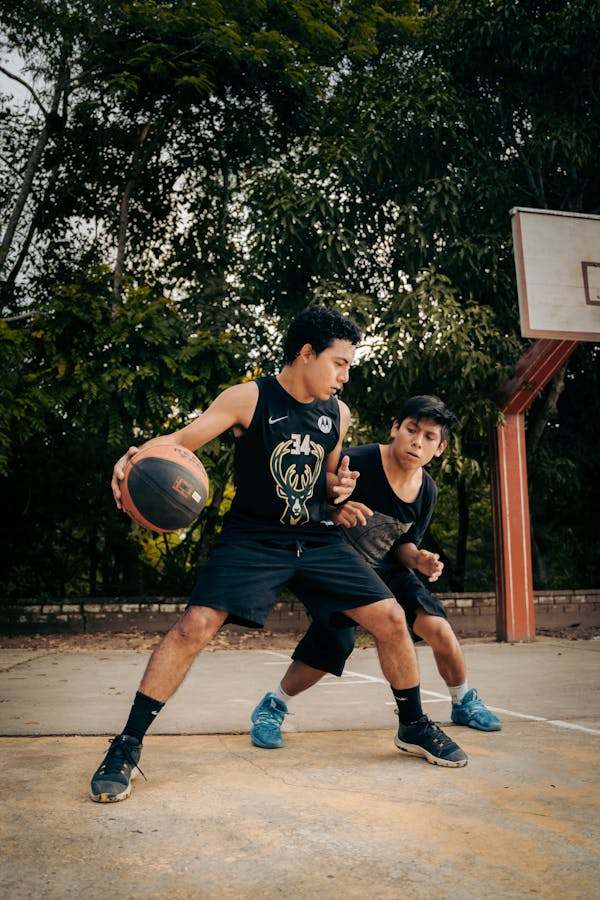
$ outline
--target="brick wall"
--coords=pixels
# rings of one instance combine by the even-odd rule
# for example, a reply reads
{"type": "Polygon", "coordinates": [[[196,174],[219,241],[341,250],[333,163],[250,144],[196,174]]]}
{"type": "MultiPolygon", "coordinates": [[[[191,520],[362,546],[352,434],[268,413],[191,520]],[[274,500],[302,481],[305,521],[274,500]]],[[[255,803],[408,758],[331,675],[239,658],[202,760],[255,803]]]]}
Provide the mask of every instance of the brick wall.
{"type": "MultiPolygon", "coordinates": [[[[136,598],[101,598],[44,602],[36,599],[4,600],[0,605],[0,631],[5,634],[18,633],[88,632],[144,630],[167,631],[187,605],[185,598],[140,597],[136,598]]],[[[540,591],[534,594],[536,629],[570,627],[585,625],[600,628],[600,590],[540,591]]],[[[496,633],[495,595],[491,593],[450,593],[438,595],[442,601],[455,631],[462,636],[477,636],[496,633]]],[[[268,630],[278,632],[303,632],[309,623],[303,607],[298,601],[280,601],[273,610],[266,624],[268,630]]]]}

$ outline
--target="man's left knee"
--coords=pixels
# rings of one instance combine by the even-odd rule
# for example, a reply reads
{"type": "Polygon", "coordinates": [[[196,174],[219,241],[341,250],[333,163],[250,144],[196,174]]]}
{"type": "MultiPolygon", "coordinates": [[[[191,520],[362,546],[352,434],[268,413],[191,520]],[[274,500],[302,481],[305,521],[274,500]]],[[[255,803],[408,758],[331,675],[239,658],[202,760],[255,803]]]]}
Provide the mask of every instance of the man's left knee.
{"type": "Polygon", "coordinates": [[[375,638],[384,639],[394,639],[403,638],[409,635],[408,627],[404,611],[400,605],[394,599],[390,599],[377,604],[369,626],[367,626],[375,638]]]}
{"type": "Polygon", "coordinates": [[[456,638],[450,624],[445,618],[425,613],[416,616],[413,629],[417,635],[431,645],[435,644],[451,646],[456,642],[456,638]]]}

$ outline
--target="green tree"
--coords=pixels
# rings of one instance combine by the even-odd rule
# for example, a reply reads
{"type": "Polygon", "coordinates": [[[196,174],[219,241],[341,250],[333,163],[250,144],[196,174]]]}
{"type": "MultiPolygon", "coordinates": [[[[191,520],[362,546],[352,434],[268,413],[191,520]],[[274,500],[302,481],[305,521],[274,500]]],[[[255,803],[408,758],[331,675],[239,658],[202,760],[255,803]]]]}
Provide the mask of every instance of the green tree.
{"type": "MultiPolygon", "coordinates": [[[[99,270],[93,283],[88,272],[67,282],[66,272],[54,287],[46,310],[41,309],[29,328],[18,331],[21,341],[14,343],[15,330],[2,325],[12,342],[3,342],[4,349],[14,347],[13,355],[26,348],[25,362],[18,378],[14,376],[14,361],[9,361],[11,376],[18,386],[27,385],[23,408],[1,404],[13,414],[6,426],[10,439],[6,475],[2,482],[4,501],[14,514],[2,524],[4,590],[11,593],[27,590],[47,594],[106,593],[110,594],[137,593],[156,585],[156,575],[136,552],[140,535],[115,508],[109,486],[113,462],[132,441],[142,442],[160,429],[169,431],[184,424],[195,409],[204,407],[223,386],[239,378],[233,355],[238,342],[234,335],[199,331],[191,338],[177,305],[163,296],[139,289],[117,320],[111,314],[111,272],[99,270]],[[27,407],[34,394],[39,398],[33,409],[27,407]]],[[[178,555],[198,553],[214,536],[214,524],[206,514],[177,550],[178,555]]],[[[227,439],[205,451],[204,460],[218,495],[221,456],[226,452],[227,439]]]]}
{"type": "MultiPolygon", "coordinates": [[[[440,515],[429,538],[446,553],[448,586],[492,587],[487,428],[498,414],[492,396],[528,345],[519,336],[509,211],[515,205],[599,211],[597,74],[598,8],[585,3],[487,3],[347,2],[153,2],[6,0],[0,11],[6,46],[21,48],[30,101],[16,108],[5,101],[0,189],[5,225],[0,359],[5,375],[0,391],[0,463],[7,475],[1,486],[16,520],[6,527],[1,584],[10,592],[127,592],[185,584],[196,552],[205,553],[230,497],[230,443],[227,438],[204,450],[214,498],[196,528],[181,537],[149,538],[113,509],[107,481],[115,457],[131,441],[176,426],[225,385],[277,364],[281,335],[292,314],[311,301],[334,303],[356,316],[367,332],[365,363],[356,370],[344,394],[354,409],[352,440],[383,440],[399,401],[412,392],[439,392],[462,417],[463,427],[435,473],[444,486],[440,515]],[[80,473],[76,492],[61,489],[72,472],[80,473]]],[[[598,421],[597,347],[581,347],[529,414],[536,579],[563,585],[578,575],[595,585],[600,566],[584,522],[600,499],[590,473],[595,441],[588,422],[598,421]],[[583,450],[577,457],[564,452],[566,436],[583,450]],[[569,484],[581,491],[565,508],[569,484]]]]}
{"type": "MultiPolygon", "coordinates": [[[[330,162],[338,192],[349,207],[341,223],[356,233],[354,264],[337,282],[347,291],[368,296],[369,317],[384,338],[380,345],[388,363],[373,368],[373,378],[359,387],[356,396],[361,413],[369,409],[369,398],[383,411],[388,397],[417,389],[440,392],[464,417],[460,457],[452,456],[458,523],[454,565],[456,588],[466,583],[467,514],[488,482],[486,421],[495,421],[491,396],[529,344],[520,338],[509,217],[511,206],[533,206],[595,213],[600,207],[600,192],[596,148],[599,142],[598,57],[593,50],[600,38],[600,10],[585,3],[510,3],[499,0],[485,5],[477,2],[424,5],[424,16],[410,41],[394,41],[383,45],[374,65],[353,68],[332,100],[330,162]],[[335,115],[351,127],[336,128],[335,115]]],[[[600,410],[589,394],[590,371],[597,362],[597,350],[582,349],[579,358],[588,360],[572,378],[560,372],[536,408],[535,433],[529,469],[540,471],[540,453],[548,454],[545,469],[567,472],[551,439],[560,423],[543,415],[560,401],[561,390],[585,396],[595,419],[600,410]]],[[[540,533],[556,492],[548,493],[542,480],[531,479],[534,532],[540,533]]],[[[537,574],[549,568],[541,540],[534,542],[537,574]]],[[[560,540],[560,503],[551,515],[556,522],[554,545],[560,540]]],[[[598,553],[585,572],[598,572],[598,553]]]]}
{"type": "MultiPolygon", "coordinates": [[[[6,526],[3,583],[8,592],[127,592],[158,581],[137,550],[144,539],[113,510],[107,483],[114,460],[130,442],[176,426],[219,391],[259,362],[271,323],[255,316],[252,303],[241,303],[235,269],[244,214],[242,200],[246,171],[276,153],[293,135],[308,131],[339,37],[329,22],[334,13],[326,3],[179,3],[175,7],[153,3],[39,2],[25,6],[8,1],[0,12],[9,43],[21,49],[33,105],[5,112],[9,120],[28,123],[6,147],[12,188],[3,195],[12,225],[5,233],[4,316],[0,352],[8,367],[6,403],[0,421],[5,479],[1,487],[17,519],[6,526]],[[60,82],[61,136],[47,133],[46,97],[60,82]],[[68,473],[77,473],[77,490],[62,489],[68,473]],[[35,486],[35,505],[16,485],[35,486]]],[[[203,454],[213,485],[213,501],[199,525],[180,542],[164,542],[164,578],[185,577],[191,556],[201,552],[217,528],[230,477],[227,438],[203,454]]]]}

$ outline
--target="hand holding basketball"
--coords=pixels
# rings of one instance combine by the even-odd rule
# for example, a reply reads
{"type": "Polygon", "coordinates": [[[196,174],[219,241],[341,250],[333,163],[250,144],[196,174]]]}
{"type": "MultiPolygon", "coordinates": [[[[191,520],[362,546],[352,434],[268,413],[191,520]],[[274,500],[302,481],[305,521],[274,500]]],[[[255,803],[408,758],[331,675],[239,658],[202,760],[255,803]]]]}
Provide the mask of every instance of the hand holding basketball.
{"type": "Polygon", "coordinates": [[[113,468],[113,473],[111,481],[111,486],[116,505],[118,509],[122,509],[120,482],[125,478],[125,469],[134,454],[140,449],[132,445],[128,450],[115,464],[113,468]]]}
{"type": "Polygon", "coordinates": [[[204,466],[195,454],[180,444],[152,443],[141,448],[130,447],[126,454],[115,464],[112,482],[113,493],[118,507],[123,509],[131,518],[146,529],[160,533],[167,533],[188,527],[200,515],[208,499],[209,489],[209,480],[204,466]]]}

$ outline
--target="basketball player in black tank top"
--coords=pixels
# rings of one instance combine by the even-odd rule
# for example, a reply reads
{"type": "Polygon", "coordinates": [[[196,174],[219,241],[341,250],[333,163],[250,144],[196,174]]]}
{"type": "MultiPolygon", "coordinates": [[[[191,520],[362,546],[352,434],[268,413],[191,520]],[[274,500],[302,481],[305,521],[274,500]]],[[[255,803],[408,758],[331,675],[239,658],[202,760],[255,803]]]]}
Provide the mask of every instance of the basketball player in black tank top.
{"type": "MultiPolygon", "coordinates": [[[[354,322],[331,308],[317,307],[302,312],[291,324],[284,342],[284,367],[275,378],[238,384],[223,391],[201,415],[183,429],[147,442],[144,447],[159,443],[180,444],[193,452],[231,428],[236,438],[236,475],[241,493],[225,520],[222,535],[198,580],[185,613],[152,653],[122,733],[113,738],[105,758],[91,779],[90,794],[97,803],[123,800],[131,793],[131,776],[138,771],[144,735],[161,708],[181,684],[195,658],[227,621],[260,628],[285,586],[291,588],[315,619],[328,622],[341,611],[376,637],[381,666],[399,705],[415,720],[422,716],[416,655],[403,612],[387,587],[334,527],[324,524],[327,499],[337,504],[351,495],[357,473],[350,472],[347,458],[337,471],[342,442],[349,424],[349,408],[335,396],[346,381],[361,334],[354,322]]],[[[132,447],[115,464],[111,488],[120,509],[120,485],[126,464],[140,448],[132,447]]],[[[465,765],[465,754],[443,732],[449,765],[465,765]]]]}
{"type": "MultiPolygon", "coordinates": [[[[483,731],[501,731],[502,722],[485,704],[475,688],[469,688],[465,657],[441,602],[415,573],[436,582],[444,567],[438,555],[420,548],[436,505],[437,486],[424,467],[446,450],[448,434],[459,422],[455,415],[437,396],[417,395],[403,404],[392,426],[389,443],[364,445],[346,450],[352,469],[361,473],[351,499],[331,514],[347,539],[384,580],[404,610],[414,641],[425,640],[431,647],[440,675],[447,684],[451,698],[451,719],[455,723],[483,731]]],[[[357,629],[347,622],[326,623],[314,620],[292,654],[292,663],[275,689],[264,696],[252,714],[251,740],[257,746],[267,749],[284,747],[281,725],[293,698],[319,681],[326,672],[340,677],[354,644],[357,629]]],[[[419,755],[434,761],[421,745],[419,755]]]]}
{"type": "Polygon", "coordinates": [[[340,442],[340,404],[336,396],[307,403],[298,402],[285,390],[274,375],[256,379],[258,398],[251,422],[236,440],[234,471],[236,492],[226,526],[240,528],[246,533],[249,528],[254,534],[258,528],[267,535],[278,536],[284,531],[295,537],[298,527],[309,525],[311,535],[323,535],[330,539],[332,528],[323,523],[329,520],[327,500],[325,461],[340,442]]]}

